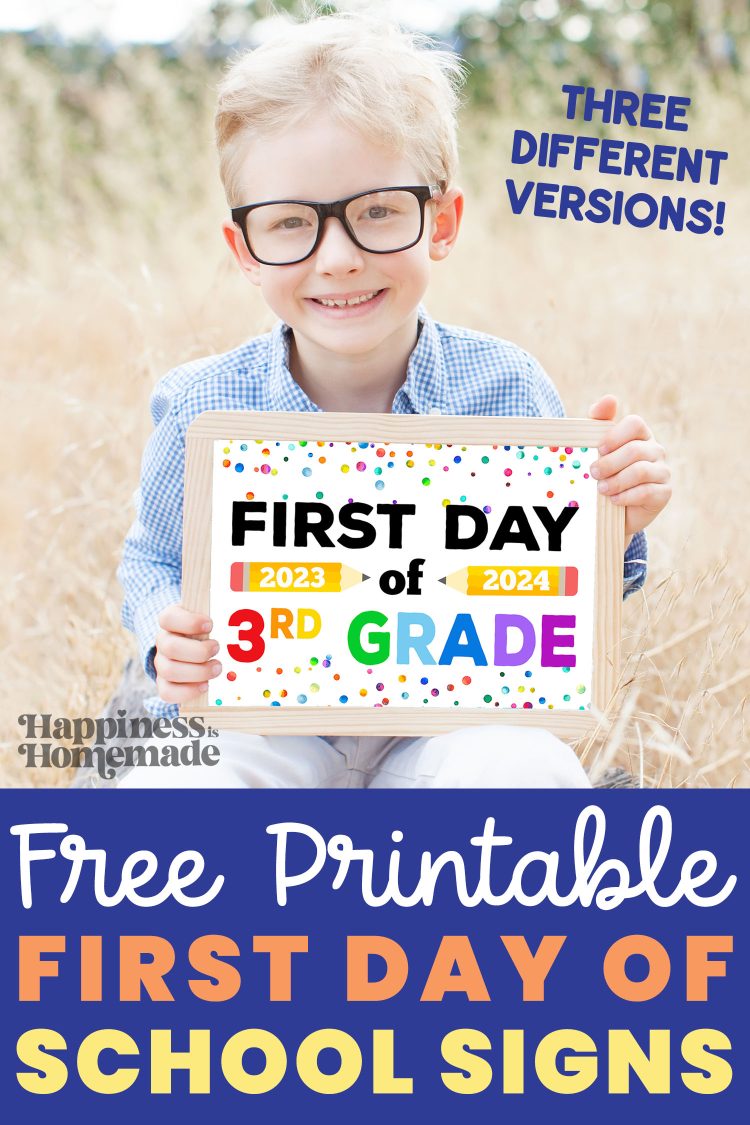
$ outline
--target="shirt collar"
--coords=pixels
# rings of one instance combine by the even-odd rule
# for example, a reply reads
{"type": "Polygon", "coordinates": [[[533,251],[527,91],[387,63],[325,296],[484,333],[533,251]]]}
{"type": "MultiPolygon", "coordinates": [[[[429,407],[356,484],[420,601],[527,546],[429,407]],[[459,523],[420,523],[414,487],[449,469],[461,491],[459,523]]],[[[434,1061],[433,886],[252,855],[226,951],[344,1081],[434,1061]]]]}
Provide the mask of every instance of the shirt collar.
{"type": "MultiPolygon", "coordinates": [[[[393,406],[394,412],[424,414],[445,412],[445,369],[443,353],[436,324],[421,304],[418,310],[419,336],[408,362],[406,379],[395,395],[393,406]]],[[[271,409],[283,411],[319,411],[319,407],[309,398],[292,376],[289,365],[289,348],[291,328],[280,320],[274,327],[270,335],[269,368],[269,396],[271,409]]]]}
{"type": "Polygon", "coordinates": [[[279,411],[319,411],[319,407],[310,399],[291,374],[289,363],[289,347],[291,340],[291,329],[283,321],[278,321],[270,334],[269,369],[269,396],[271,409],[279,411]]]}
{"type": "Polygon", "coordinates": [[[409,359],[406,378],[394,401],[394,408],[398,407],[400,398],[408,401],[408,409],[398,412],[411,412],[419,414],[445,413],[445,365],[441,343],[436,325],[424,307],[420,305],[418,310],[419,332],[417,343],[409,359]]]}

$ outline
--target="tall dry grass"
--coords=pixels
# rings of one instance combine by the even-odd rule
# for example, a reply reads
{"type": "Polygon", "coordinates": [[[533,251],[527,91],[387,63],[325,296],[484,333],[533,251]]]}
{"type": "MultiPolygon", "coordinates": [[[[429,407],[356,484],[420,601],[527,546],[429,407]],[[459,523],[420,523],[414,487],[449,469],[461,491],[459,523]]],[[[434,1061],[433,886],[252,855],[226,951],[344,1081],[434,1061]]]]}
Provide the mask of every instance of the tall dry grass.
{"type": "MultiPolygon", "coordinates": [[[[5,632],[0,717],[0,781],[13,785],[68,783],[21,768],[18,714],[96,715],[113,688],[134,642],[119,624],[120,593],[115,574],[149,427],[148,400],[153,383],[170,365],[230,347],[272,322],[258,297],[233,269],[218,232],[224,205],[213,173],[209,130],[210,76],[201,68],[177,81],[147,57],[122,61],[119,79],[98,90],[76,76],[72,92],[54,69],[5,43],[2,72],[8,98],[0,123],[10,142],[0,206],[0,235],[6,242],[2,290],[4,423],[0,613],[5,632]],[[88,123],[82,139],[61,99],[61,83],[88,123]]],[[[591,401],[607,390],[620,396],[622,411],[642,413],[668,450],[674,474],[674,499],[649,532],[651,563],[647,589],[626,602],[621,685],[596,738],[580,748],[593,775],[612,765],[625,766],[647,786],[746,786],[750,778],[745,702],[750,666],[747,620],[748,491],[747,246],[750,212],[739,97],[707,96],[691,118],[690,143],[730,149],[722,190],[729,204],[723,238],[511,217],[504,195],[512,121],[465,125],[464,177],[468,198],[465,228],[452,260],[436,268],[427,301],[435,317],[511,338],[537,355],[556,381],[570,415],[584,415],[591,401]]]]}

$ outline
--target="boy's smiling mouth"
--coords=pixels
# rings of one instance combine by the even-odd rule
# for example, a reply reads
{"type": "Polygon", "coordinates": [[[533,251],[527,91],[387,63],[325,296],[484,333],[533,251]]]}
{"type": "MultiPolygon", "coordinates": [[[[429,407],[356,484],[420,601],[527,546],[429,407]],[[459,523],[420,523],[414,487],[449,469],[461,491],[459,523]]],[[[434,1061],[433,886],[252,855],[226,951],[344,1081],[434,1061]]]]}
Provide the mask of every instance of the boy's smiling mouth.
{"type": "Polygon", "coordinates": [[[334,294],[305,298],[306,301],[333,313],[351,314],[352,311],[360,311],[371,307],[380,302],[381,297],[386,293],[386,288],[378,289],[346,294],[334,294]]]}

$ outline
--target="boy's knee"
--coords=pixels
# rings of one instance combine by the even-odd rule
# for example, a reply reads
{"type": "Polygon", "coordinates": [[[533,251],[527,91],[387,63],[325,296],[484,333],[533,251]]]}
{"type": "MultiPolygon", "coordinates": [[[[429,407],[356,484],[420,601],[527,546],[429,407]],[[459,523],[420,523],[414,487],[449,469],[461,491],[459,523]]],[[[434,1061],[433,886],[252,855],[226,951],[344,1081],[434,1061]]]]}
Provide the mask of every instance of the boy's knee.
{"type": "Polygon", "coordinates": [[[434,788],[568,788],[591,787],[588,778],[572,748],[547,730],[498,725],[465,729],[457,733],[439,736],[432,743],[441,760],[434,774],[434,788]]]}

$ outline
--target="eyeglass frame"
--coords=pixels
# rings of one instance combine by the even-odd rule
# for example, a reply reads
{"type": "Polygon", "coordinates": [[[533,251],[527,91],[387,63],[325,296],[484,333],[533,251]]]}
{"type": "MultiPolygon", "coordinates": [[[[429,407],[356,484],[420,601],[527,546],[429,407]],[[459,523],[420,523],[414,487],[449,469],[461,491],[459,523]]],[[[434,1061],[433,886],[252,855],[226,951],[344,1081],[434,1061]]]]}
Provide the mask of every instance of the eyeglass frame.
{"type": "Polygon", "coordinates": [[[439,186],[434,185],[394,186],[375,188],[354,194],[341,200],[324,203],[295,199],[272,200],[231,208],[231,218],[240,228],[248,251],[259,264],[274,266],[298,264],[313,256],[322,241],[326,219],[337,218],[355,246],[366,253],[381,254],[399,253],[416,245],[422,237],[424,230],[425,203],[443,196],[439,186]],[[394,250],[373,250],[366,247],[355,236],[346,217],[346,207],[358,198],[389,191],[408,192],[415,196],[420,206],[420,225],[418,234],[414,240],[394,250]],[[252,249],[247,228],[247,216],[251,211],[261,207],[280,204],[293,204],[309,207],[315,211],[318,221],[317,233],[312,248],[302,257],[283,263],[267,261],[258,257],[252,249]]]}

